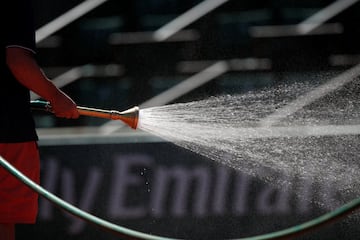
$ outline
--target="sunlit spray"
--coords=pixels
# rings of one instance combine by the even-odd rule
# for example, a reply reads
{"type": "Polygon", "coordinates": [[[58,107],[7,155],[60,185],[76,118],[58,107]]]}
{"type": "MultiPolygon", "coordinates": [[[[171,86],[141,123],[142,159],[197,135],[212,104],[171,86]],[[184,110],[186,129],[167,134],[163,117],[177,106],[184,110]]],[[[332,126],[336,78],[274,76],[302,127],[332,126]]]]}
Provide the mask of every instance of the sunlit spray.
{"type": "MultiPolygon", "coordinates": [[[[296,180],[316,182],[321,186],[330,186],[334,191],[338,191],[343,201],[351,199],[358,194],[360,181],[358,177],[360,170],[360,162],[356,154],[360,149],[358,142],[359,127],[349,124],[357,119],[358,111],[354,108],[351,115],[351,106],[347,106],[346,117],[340,114],[345,111],[324,106],[320,108],[337,113],[325,115],[332,119],[324,118],[324,112],[314,109],[304,108],[271,126],[263,126],[262,120],[277,110],[315,87],[310,84],[297,84],[275,87],[246,93],[241,95],[229,95],[213,97],[203,100],[141,109],[139,113],[139,129],[149,132],[177,145],[257,178],[280,188],[298,185],[296,180]],[[328,122],[337,122],[336,126],[328,122]]],[[[319,203],[329,196],[319,196],[319,203]]],[[[338,97],[333,101],[343,101],[338,97]]],[[[299,194],[303,191],[298,189],[299,194]]]]}

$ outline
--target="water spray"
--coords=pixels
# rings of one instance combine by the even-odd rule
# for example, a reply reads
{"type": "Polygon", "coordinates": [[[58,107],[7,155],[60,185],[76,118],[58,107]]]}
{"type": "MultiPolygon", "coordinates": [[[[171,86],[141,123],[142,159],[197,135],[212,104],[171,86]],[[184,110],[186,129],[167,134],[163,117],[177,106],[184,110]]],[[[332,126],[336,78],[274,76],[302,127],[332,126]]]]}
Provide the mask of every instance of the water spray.
{"type": "MultiPolygon", "coordinates": [[[[78,111],[80,115],[107,119],[114,120],[120,120],[125,123],[132,128],[135,129],[137,128],[139,116],[139,107],[136,106],[127,110],[120,112],[121,111],[111,110],[106,110],[102,109],[85,107],[81,106],[77,106],[78,111]]],[[[31,108],[34,110],[41,110],[52,113],[52,107],[50,103],[50,102],[38,100],[35,100],[30,102],[31,108]]]]}

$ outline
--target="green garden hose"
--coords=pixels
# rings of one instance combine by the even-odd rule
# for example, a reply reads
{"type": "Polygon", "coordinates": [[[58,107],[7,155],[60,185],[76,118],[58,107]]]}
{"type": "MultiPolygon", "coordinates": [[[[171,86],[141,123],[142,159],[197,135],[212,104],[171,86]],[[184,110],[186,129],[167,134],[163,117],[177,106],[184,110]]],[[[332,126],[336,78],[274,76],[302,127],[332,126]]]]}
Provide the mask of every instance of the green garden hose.
{"type": "MultiPolygon", "coordinates": [[[[174,238],[170,238],[153,235],[148,234],[126,228],[112,223],[90,214],[72,205],[44,189],[44,188],[34,182],[28,178],[0,156],[0,165],[15,177],[40,195],[64,210],[92,224],[94,224],[117,235],[123,239],[155,240],[175,240],[174,238]]],[[[305,233],[338,220],[343,217],[347,216],[360,207],[360,197],[332,211],[314,219],[304,223],[282,230],[266,234],[246,238],[236,239],[239,240],[258,240],[281,239],[287,239],[299,236],[305,233]]]]}

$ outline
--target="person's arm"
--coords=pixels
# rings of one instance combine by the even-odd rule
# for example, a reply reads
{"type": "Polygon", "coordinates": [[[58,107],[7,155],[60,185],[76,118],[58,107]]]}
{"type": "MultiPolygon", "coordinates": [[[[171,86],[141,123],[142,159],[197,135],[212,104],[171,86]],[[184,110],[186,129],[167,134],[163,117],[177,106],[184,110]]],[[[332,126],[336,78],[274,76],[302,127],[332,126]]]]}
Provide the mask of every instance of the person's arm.
{"type": "Polygon", "coordinates": [[[74,101],[68,96],[53,84],[46,76],[39,66],[33,55],[34,53],[27,49],[19,47],[7,47],[6,50],[6,62],[9,68],[12,72],[16,79],[23,85],[43,98],[47,100],[51,103],[54,113],[57,117],[74,118],[78,118],[79,114],[74,101]]]}

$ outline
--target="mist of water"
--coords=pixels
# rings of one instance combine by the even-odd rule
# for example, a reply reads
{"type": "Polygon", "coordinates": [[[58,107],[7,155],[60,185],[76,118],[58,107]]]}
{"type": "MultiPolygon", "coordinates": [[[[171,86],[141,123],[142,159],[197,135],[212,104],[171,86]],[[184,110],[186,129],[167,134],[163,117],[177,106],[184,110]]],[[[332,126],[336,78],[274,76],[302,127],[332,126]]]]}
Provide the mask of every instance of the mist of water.
{"type": "Polygon", "coordinates": [[[344,201],[354,197],[360,193],[359,185],[360,159],[359,135],[353,134],[342,134],[341,130],[331,135],[334,125],[338,126],[353,124],[358,119],[359,107],[353,100],[349,101],[346,94],[339,94],[334,101],[352,103],[352,105],[331,103],[327,100],[302,109],[294,114],[283,119],[274,126],[262,126],[261,122],[264,118],[308,91],[313,87],[309,84],[298,84],[290,85],[250,92],[240,95],[230,95],[218,96],[198,101],[142,109],[140,113],[139,128],[156,135],[177,145],[250,175],[275,186],[287,187],[295,183],[294,179],[306,179],[321,184],[329,184],[339,192],[344,201]]]}

